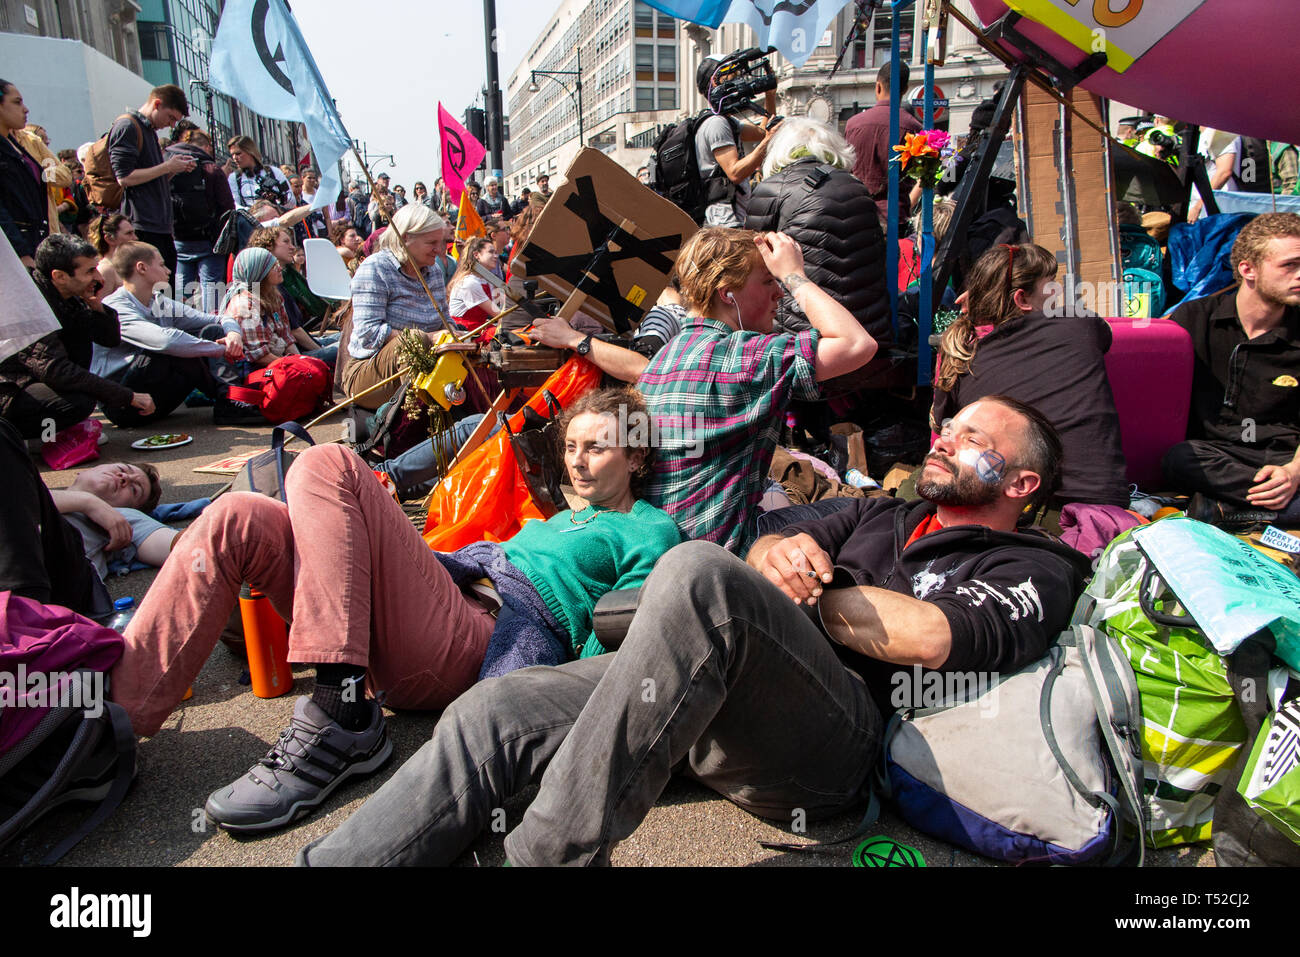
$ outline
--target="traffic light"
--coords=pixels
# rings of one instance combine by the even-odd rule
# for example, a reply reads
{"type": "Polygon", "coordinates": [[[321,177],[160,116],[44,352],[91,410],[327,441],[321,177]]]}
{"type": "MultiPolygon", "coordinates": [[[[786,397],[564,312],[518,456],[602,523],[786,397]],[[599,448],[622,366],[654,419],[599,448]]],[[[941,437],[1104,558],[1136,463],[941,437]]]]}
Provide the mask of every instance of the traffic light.
{"type": "Polygon", "coordinates": [[[464,118],[465,126],[472,136],[481,143],[486,145],[487,141],[485,112],[482,108],[470,107],[465,110],[464,118]]]}

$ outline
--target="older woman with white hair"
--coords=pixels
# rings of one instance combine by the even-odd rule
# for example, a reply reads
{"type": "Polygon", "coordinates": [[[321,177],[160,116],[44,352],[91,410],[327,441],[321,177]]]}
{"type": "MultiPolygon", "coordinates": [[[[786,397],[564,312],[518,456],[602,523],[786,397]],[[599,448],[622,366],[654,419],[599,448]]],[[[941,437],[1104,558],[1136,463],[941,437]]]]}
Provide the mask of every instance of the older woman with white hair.
{"type": "MultiPolygon", "coordinates": [[[[885,270],[885,242],[875,203],[864,185],[851,173],[856,156],[853,147],[834,129],[804,117],[787,117],[775,131],[763,164],[764,179],[754,190],[749,201],[746,228],[762,232],[783,232],[800,243],[808,277],[843,305],[882,346],[892,340],[885,270]]],[[[809,327],[793,298],[786,297],[779,308],[777,322],[795,332],[809,327]]]]}
{"type": "MultiPolygon", "coordinates": [[[[443,271],[438,260],[446,245],[446,224],[440,216],[422,204],[409,204],[396,212],[375,253],[367,257],[357,269],[351,284],[353,313],[346,347],[339,359],[346,362],[340,378],[348,395],[355,395],[400,371],[397,342],[400,331],[413,328],[432,336],[443,329],[447,306],[443,271]]],[[[375,410],[394,394],[399,384],[394,382],[367,394],[356,402],[363,408],[375,410]]]]}

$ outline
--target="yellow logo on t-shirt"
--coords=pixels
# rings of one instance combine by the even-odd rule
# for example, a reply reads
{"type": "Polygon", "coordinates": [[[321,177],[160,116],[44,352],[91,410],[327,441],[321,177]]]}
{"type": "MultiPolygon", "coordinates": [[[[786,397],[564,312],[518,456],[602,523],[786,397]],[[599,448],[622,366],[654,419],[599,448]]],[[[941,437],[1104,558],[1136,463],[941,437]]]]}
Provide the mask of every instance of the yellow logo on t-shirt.
{"type": "Polygon", "coordinates": [[[1283,387],[1295,387],[1300,386],[1300,382],[1296,377],[1286,374],[1279,376],[1273,380],[1273,385],[1283,387]]]}

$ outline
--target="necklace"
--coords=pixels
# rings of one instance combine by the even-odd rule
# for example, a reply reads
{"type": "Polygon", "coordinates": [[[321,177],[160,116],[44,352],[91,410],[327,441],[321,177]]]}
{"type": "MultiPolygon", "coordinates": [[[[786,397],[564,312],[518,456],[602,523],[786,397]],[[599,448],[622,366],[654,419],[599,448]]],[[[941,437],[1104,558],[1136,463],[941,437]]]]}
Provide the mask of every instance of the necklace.
{"type": "Polygon", "coordinates": [[[585,525],[595,520],[602,511],[593,506],[587,506],[593,509],[592,515],[581,521],[576,521],[576,512],[571,512],[570,517],[570,521],[572,525],[579,526],[585,525]]]}

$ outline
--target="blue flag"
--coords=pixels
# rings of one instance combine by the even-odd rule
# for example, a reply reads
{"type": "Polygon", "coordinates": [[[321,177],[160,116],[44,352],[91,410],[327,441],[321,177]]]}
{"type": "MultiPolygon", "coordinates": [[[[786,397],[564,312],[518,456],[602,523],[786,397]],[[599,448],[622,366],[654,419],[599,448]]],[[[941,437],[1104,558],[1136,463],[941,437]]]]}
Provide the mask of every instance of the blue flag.
{"type": "Polygon", "coordinates": [[[652,6],[676,18],[715,28],[724,22],[748,24],[757,33],[756,46],[764,50],[773,46],[796,66],[802,66],[817,46],[826,28],[850,0],[645,0],[652,6]]]}
{"type": "Polygon", "coordinates": [[[820,42],[822,35],[835,17],[850,0],[733,0],[723,19],[727,22],[748,24],[757,33],[756,46],[763,50],[773,46],[797,67],[802,66],[820,42]]]}
{"type": "Polygon", "coordinates": [[[297,24],[283,0],[228,0],[222,13],[211,55],[209,81],[214,88],[233,97],[250,109],[268,117],[303,123],[320,168],[321,180],[312,208],[321,208],[335,201],[341,188],[338,171],[338,162],[352,144],[297,24]]]}
{"type": "Polygon", "coordinates": [[[648,4],[677,19],[697,23],[714,29],[722,23],[732,0],[645,0],[648,4]]]}

